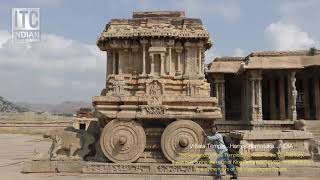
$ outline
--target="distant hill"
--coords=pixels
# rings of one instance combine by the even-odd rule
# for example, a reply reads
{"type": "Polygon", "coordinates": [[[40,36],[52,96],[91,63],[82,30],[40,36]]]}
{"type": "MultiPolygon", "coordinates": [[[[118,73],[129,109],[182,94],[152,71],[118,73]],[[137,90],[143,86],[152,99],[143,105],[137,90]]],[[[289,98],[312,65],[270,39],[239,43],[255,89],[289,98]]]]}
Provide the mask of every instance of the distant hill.
{"type": "Polygon", "coordinates": [[[24,112],[29,111],[29,109],[13,103],[7,100],[0,96],[0,112],[24,112]]]}
{"type": "Polygon", "coordinates": [[[57,104],[39,103],[31,103],[19,102],[15,103],[30,110],[36,112],[48,112],[54,114],[74,114],[81,108],[92,108],[92,107],[91,103],[86,102],[82,101],[67,101],[57,104]]]}

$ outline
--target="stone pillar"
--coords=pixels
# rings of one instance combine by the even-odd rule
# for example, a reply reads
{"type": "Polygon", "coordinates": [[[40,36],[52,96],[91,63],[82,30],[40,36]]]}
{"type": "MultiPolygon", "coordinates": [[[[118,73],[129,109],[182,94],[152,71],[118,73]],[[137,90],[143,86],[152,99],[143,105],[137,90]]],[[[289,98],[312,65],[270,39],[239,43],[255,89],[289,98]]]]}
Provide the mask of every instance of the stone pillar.
{"type": "Polygon", "coordinates": [[[297,98],[296,81],[295,74],[297,74],[293,71],[288,73],[288,92],[288,118],[291,120],[297,120],[296,100],[297,98]]]}
{"type": "Polygon", "coordinates": [[[285,94],[284,78],[282,74],[281,74],[279,78],[278,84],[279,90],[278,88],[279,92],[279,119],[283,120],[286,119],[285,101],[285,96],[284,92],[285,94]]]}
{"type": "Polygon", "coordinates": [[[243,76],[242,74],[242,76],[241,83],[242,81],[241,90],[241,119],[243,122],[246,118],[247,100],[246,96],[247,98],[246,93],[246,80],[243,76]]]}
{"type": "Polygon", "coordinates": [[[303,80],[303,84],[304,98],[304,119],[308,120],[309,118],[310,120],[310,108],[309,93],[309,83],[308,78],[306,78],[303,80]]]}
{"type": "MultiPolygon", "coordinates": [[[[250,81],[251,86],[250,84],[251,90],[251,104],[253,109],[256,104],[256,95],[255,88],[256,90],[255,85],[255,81],[256,80],[252,79],[250,81]]],[[[254,112],[254,110],[251,111],[254,112]]]]}
{"type": "Polygon", "coordinates": [[[188,74],[187,70],[188,68],[188,62],[187,59],[188,61],[187,56],[187,52],[189,51],[190,47],[185,47],[184,56],[184,75],[187,75],[188,74]]]}
{"type": "Polygon", "coordinates": [[[320,120],[320,94],[319,79],[320,78],[316,77],[313,79],[314,89],[314,93],[315,97],[314,101],[315,105],[315,119],[320,120]]]}
{"type": "Polygon", "coordinates": [[[112,69],[112,74],[116,74],[116,53],[115,49],[112,53],[112,66],[113,64],[112,69]]]}
{"type": "Polygon", "coordinates": [[[134,68],[133,65],[133,64],[132,49],[128,49],[128,63],[129,67],[127,68],[129,71],[127,73],[131,74],[134,68]]]}
{"type": "Polygon", "coordinates": [[[161,62],[160,71],[160,75],[163,76],[165,75],[164,66],[164,57],[165,57],[163,53],[161,53],[160,56],[161,62]]]}
{"type": "Polygon", "coordinates": [[[140,65],[138,61],[139,58],[136,56],[138,56],[139,46],[137,45],[133,45],[131,46],[132,56],[132,73],[136,75],[138,75],[140,72],[140,68],[139,70],[140,65]]]}
{"type": "Polygon", "coordinates": [[[202,60],[201,56],[202,52],[201,53],[202,49],[200,46],[198,49],[198,74],[201,75],[202,73],[202,66],[201,63],[202,65],[202,60]]]}
{"type": "Polygon", "coordinates": [[[250,103],[251,121],[258,121],[262,120],[263,116],[262,115],[262,93],[261,82],[262,78],[261,75],[261,71],[256,70],[252,70],[251,72],[250,70],[250,79],[249,77],[250,85],[249,83],[250,87],[251,94],[250,92],[251,98],[250,96],[251,100],[250,103]]]}
{"type": "Polygon", "coordinates": [[[119,53],[118,66],[118,74],[122,74],[122,59],[123,51],[119,50],[118,53],[119,53]]]}
{"type": "Polygon", "coordinates": [[[172,48],[171,46],[168,47],[169,55],[169,59],[168,57],[169,65],[168,72],[169,70],[168,74],[171,75],[172,75],[171,64],[172,60],[172,56],[171,52],[172,48]]]}
{"type": "Polygon", "coordinates": [[[263,120],[262,107],[262,82],[261,71],[257,78],[257,84],[256,82],[257,88],[257,101],[258,101],[257,103],[259,111],[258,118],[258,120],[263,120]]]}
{"type": "Polygon", "coordinates": [[[155,66],[154,61],[154,56],[151,52],[150,57],[151,63],[150,74],[150,75],[154,75],[154,70],[155,66]]]}
{"type": "Polygon", "coordinates": [[[180,44],[180,46],[178,45],[174,48],[176,49],[177,57],[177,68],[176,75],[180,75],[182,74],[181,65],[181,59],[183,48],[180,44]]]}
{"type": "Polygon", "coordinates": [[[269,80],[269,88],[270,102],[269,104],[270,108],[269,106],[270,112],[270,119],[273,120],[277,119],[277,115],[276,110],[277,112],[276,105],[276,101],[275,86],[275,80],[272,76],[272,79],[269,80]]]}
{"type": "Polygon", "coordinates": [[[167,43],[168,47],[168,62],[169,60],[168,65],[169,65],[168,70],[168,75],[171,75],[169,76],[173,75],[172,68],[172,47],[174,46],[175,42],[175,40],[174,39],[170,39],[170,41],[169,39],[167,43]]]}
{"type": "Polygon", "coordinates": [[[222,115],[222,120],[226,120],[225,117],[225,86],[224,82],[225,84],[224,75],[222,74],[217,74],[214,76],[214,80],[216,92],[216,96],[218,101],[218,105],[220,106],[222,115]]]}
{"type": "Polygon", "coordinates": [[[201,57],[201,70],[202,74],[205,74],[205,69],[204,71],[205,67],[205,54],[203,48],[201,51],[202,56],[201,57]]]}
{"type": "Polygon", "coordinates": [[[142,62],[142,75],[146,75],[146,44],[149,42],[146,40],[141,40],[140,42],[142,45],[142,55],[143,53],[142,62]]]}
{"type": "Polygon", "coordinates": [[[106,62],[106,79],[108,79],[108,77],[111,73],[112,75],[113,70],[112,69],[112,51],[106,51],[106,59],[107,57],[106,62]]]}

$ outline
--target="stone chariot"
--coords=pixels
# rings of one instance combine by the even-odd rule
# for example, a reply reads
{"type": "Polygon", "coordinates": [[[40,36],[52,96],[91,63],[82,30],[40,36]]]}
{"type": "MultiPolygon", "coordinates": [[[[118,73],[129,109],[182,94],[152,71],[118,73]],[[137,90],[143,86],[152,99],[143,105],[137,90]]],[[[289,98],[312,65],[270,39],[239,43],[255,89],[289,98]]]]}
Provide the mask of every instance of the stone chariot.
{"type": "Polygon", "coordinates": [[[210,87],[205,78],[204,69],[204,52],[212,46],[208,33],[203,26],[200,19],[185,18],[184,12],[164,12],[135,12],[132,19],[112,19],[106,26],[97,42],[98,47],[107,54],[107,76],[106,86],[100,96],[92,97],[96,116],[102,129],[100,136],[101,150],[108,160],[115,163],[150,162],[175,162],[180,161],[193,163],[198,160],[200,156],[187,156],[182,154],[203,154],[205,149],[192,148],[192,144],[205,144],[204,131],[216,120],[222,118],[221,111],[217,104],[217,99],[210,96],[210,87]]]}

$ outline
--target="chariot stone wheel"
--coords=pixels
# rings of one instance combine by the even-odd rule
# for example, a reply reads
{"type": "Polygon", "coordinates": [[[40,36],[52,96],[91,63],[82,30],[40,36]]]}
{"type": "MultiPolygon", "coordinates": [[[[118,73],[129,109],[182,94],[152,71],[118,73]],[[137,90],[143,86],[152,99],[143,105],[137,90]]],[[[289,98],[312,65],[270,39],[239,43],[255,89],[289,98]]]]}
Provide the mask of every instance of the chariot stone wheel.
{"type": "Polygon", "coordinates": [[[161,148],[164,155],[168,160],[174,163],[182,163],[191,164],[195,162],[200,159],[205,150],[204,148],[194,148],[191,146],[196,145],[204,145],[205,143],[204,132],[200,125],[190,120],[177,120],[168,125],[163,132],[161,139],[161,148]]]}
{"type": "Polygon", "coordinates": [[[146,137],[145,132],[141,125],[134,121],[128,121],[112,120],[105,126],[101,134],[100,140],[101,148],[105,156],[111,161],[117,163],[130,163],[136,161],[144,151],[146,144],[146,137]]]}

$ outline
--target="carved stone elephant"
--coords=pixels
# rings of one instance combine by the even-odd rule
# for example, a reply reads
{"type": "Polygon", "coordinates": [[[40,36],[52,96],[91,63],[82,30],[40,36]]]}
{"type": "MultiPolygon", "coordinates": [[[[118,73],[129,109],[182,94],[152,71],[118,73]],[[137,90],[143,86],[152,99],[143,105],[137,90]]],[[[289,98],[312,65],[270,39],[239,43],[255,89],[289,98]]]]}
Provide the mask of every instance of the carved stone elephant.
{"type": "Polygon", "coordinates": [[[70,159],[77,160],[84,159],[85,156],[89,154],[90,151],[89,146],[95,142],[95,137],[91,134],[85,131],[81,130],[71,129],[73,130],[56,130],[48,132],[45,136],[51,138],[53,142],[50,151],[50,159],[53,160],[63,160],[70,159]],[[61,153],[64,152],[66,153],[61,153]]]}

